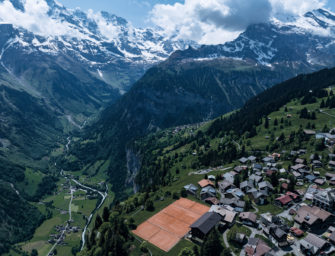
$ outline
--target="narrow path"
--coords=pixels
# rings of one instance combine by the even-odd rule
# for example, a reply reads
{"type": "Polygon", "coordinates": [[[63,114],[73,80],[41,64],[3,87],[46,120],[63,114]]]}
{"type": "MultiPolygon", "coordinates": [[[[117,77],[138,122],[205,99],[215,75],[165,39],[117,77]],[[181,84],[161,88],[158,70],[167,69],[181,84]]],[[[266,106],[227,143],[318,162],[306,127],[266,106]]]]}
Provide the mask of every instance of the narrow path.
{"type": "Polygon", "coordinates": [[[233,143],[237,145],[239,151],[240,149],[241,151],[241,147],[240,144],[233,140],[233,143]]]}
{"type": "Polygon", "coordinates": [[[335,115],[330,114],[326,112],[325,111],[320,109],[320,113],[322,113],[335,118],[335,115]]]}
{"type": "Polygon", "coordinates": [[[65,233],[67,230],[69,226],[71,221],[72,221],[72,211],[71,207],[73,199],[73,190],[70,185],[70,192],[71,196],[69,204],[69,220],[68,220],[66,225],[63,231],[62,231],[60,236],[58,240],[56,241],[47,254],[47,256],[49,255],[53,252],[55,248],[60,242],[65,234],[65,233]]]}
{"type": "MultiPolygon", "coordinates": [[[[226,248],[230,248],[227,237],[227,233],[228,233],[230,229],[228,229],[223,233],[223,237],[224,243],[226,248]]],[[[237,255],[231,250],[232,255],[235,256],[237,255]]]]}

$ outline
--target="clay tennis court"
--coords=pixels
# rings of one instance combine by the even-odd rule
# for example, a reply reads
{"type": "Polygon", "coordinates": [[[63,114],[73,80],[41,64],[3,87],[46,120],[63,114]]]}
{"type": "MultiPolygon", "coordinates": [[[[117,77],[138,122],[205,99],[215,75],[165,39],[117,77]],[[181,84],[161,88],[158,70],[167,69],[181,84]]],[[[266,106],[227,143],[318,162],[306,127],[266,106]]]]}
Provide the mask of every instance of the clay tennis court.
{"type": "Polygon", "coordinates": [[[132,232],[136,235],[156,246],[164,251],[168,252],[172,248],[188,233],[190,229],[189,226],[201,217],[205,213],[209,211],[209,207],[184,198],[182,198],[168,206],[158,213],[150,218],[146,221],[137,227],[138,228],[132,232]]]}

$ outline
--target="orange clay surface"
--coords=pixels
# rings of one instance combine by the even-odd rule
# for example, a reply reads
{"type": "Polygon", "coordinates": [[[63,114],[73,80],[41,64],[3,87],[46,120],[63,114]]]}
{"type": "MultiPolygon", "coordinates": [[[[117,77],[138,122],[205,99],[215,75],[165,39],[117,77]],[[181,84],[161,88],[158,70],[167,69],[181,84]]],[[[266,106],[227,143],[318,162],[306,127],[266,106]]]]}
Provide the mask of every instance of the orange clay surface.
{"type": "Polygon", "coordinates": [[[183,236],[184,237],[190,230],[189,226],[199,219],[204,213],[208,212],[209,207],[184,198],[182,198],[168,206],[158,213],[147,220],[137,227],[138,228],[132,232],[136,235],[156,246],[166,252],[167,252],[177,244],[183,236]]]}

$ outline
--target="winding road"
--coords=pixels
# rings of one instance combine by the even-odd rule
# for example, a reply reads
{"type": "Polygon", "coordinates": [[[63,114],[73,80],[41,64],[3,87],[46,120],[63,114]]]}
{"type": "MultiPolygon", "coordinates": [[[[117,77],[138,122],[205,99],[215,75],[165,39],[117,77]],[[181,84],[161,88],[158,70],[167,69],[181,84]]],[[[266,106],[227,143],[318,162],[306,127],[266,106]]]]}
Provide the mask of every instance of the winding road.
{"type": "MultiPolygon", "coordinates": [[[[93,191],[101,196],[101,200],[99,204],[91,213],[87,221],[82,233],[81,242],[82,242],[80,251],[81,249],[82,251],[85,246],[85,237],[87,230],[88,226],[89,226],[96,211],[99,210],[105,201],[108,195],[108,186],[106,183],[106,191],[102,192],[98,190],[82,184],[78,181],[74,179],[71,179],[72,182],[81,187],[87,190],[93,191]]],[[[67,230],[69,226],[72,221],[72,209],[71,209],[73,198],[73,193],[76,191],[70,185],[70,193],[71,195],[68,210],[69,214],[69,218],[66,225],[59,238],[52,247],[49,251],[46,256],[50,255],[54,250],[57,245],[61,242],[62,238],[67,230]]],[[[71,143],[71,139],[69,136],[67,139],[67,144],[65,145],[67,153],[69,150],[69,146],[71,143]]],[[[67,181],[71,181],[70,180],[65,174],[63,169],[60,170],[60,175],[66,179],[67,181]]],[[[56,167],[56,162],[55,165],[56,167]]]]}
{"type": "Polygon", "coordinates": [[[92,219],[94,214],[103,204],[108,194],[108,187],[106,184],[106,189],[105,193],[102,192],[87,186],[82,184],[76,180],[74,179],[72,179],[72,181],[83,188],[90,190],[99,194],[102,198],[101,202],[100,203],[93,211],[90,215],[88,219],[86,224],[82,233],[82,243],[81,250],[83,250],[86,241],[85,240],[85,235],[88,227],[91,222],[92,219]]]}

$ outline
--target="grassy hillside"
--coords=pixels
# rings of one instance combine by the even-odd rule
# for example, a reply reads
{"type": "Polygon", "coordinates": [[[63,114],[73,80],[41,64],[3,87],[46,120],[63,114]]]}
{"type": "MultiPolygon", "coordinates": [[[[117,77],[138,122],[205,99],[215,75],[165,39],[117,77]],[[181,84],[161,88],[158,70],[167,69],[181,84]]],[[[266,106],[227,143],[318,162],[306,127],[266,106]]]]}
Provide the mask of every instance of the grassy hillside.
{"type": "Polygon", "coordinates": [[[102,114],[98,122],[88,129],[86,136],[75,145],[70,156],[64,164],[64,169],[83,170],[94,175],[99,172],[105,172],[108,176],[111,183],[115,185],[116,192],[124,191],[127,177],[126,158],[126,150],[129,143],[150,133],[158,130],[174,126],[205,121],[241,107],[247,100],[273,85],[293,75],[288,72],[281,72],[264,67],[256,66],[254,62],[233,60],[216,60],[192,63],[187,62],[176,65],[167,62],[150,69],[132,88],[132,89],[115,104],[106,109],[102,114]]]}

